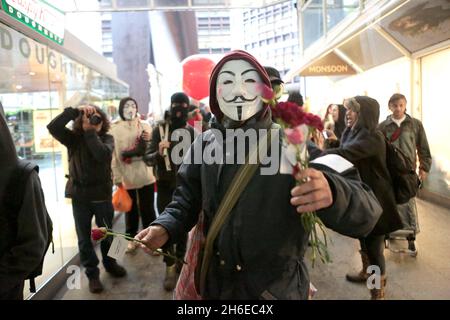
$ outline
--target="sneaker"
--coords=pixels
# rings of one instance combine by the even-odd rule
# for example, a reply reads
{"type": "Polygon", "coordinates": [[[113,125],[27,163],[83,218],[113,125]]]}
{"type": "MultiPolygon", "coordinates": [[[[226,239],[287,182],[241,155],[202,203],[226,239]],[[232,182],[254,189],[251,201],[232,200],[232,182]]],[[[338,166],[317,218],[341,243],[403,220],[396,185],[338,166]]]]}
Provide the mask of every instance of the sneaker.
{"type": "Polygon", "coordinates": [[[412,252],[416,252],[417,251],[414,240],[408,240],[408,250],[412,252]]]}
{"type": "Polygon", "coordinates": [[[93,279],[89,279],[89,290],[90,292],[95,294],[100,293],[104,290],[104,288],[101,282],[100,282],[99,278],[91,278],[93,279]]]}
{"type": "Polygon", "coordinates": [[[115,262],[116,263],[114,263],[107,267],[105,265],[105,270],[112,276],[116,278],[120,278],[125,276],[127,274],[126,269],[115,262]]]}
{"type": "Polygon", "coordinates": [[[135,241],[129,241],[127,246],[126,253],[132,254],[130,253],[135,253],[137,248],[137,245],[135,241]]]}

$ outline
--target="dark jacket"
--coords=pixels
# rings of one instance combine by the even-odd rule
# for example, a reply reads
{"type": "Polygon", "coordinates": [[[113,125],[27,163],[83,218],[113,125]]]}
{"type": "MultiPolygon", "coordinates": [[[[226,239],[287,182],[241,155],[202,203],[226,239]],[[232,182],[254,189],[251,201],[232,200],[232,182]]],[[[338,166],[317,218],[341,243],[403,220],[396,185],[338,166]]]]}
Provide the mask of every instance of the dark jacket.
{"type": "Polygon", "coordinates": [[[39,265],[47,247],[48,237],[47,212],[39,177],[37,172],[33,171],[28,178],[24,187],[20,187],[24,192],[22,200],[22,205],[18,212],[9,212],[8,207],[5,202],[10,200],[5,198],[6,189],[10,183],[10,179],[14,179],[13,174],[15,169],[18,164],[18,160],[14,144],[5,120],[0,113],[0,228],[0,296],[7,292],[25,280],[39,265]]]}
{"type": "MultiPolygon", "coordinates": [[[[252,178],[233,209],[215,241],[215,249],[207,276],[204,299],[254,299],[274,297],[278,299],[308,299],[309,279],[306,265],[303,259],[308,244],[308,235],[302,227],[301,219],[295,208],[290,204],[291,190],[295,185],[295,180],[290,174],[261,175],[259,169],[252,178]]],[[[221,201],[239,167],[235,164],[188,164],[183,163],[178,172],[178,183],[172,201],[154,223],[164,226],[168,231],[171,242],[176,242],[180,236],[187,232],[197,223],[199,212],[204,211],[205,235],[221,201]]],[[[318,212],[323,222],[329,227],[340,233],[355,237],[367,235],[373,227],[381,212],[378,202],[368,187],[361,183],[355,169],[347,171],[346,178],[327,168],[321,168],[329,181],[333,194],[334,204],[328,208],[318,212]]],[[[186,159],[195,159],[195,150],[202,150],[202,154],[212,154],[211,150],[216,148],[222,139],[217,136],[223,130],[208,130],[195,140],[186,159]]],[[[269,128],[271,124],[271,116],[269,112],[264,121],[250,122],[242,128],[244,131],[250,128],[269,128]]]]}
{"type": "Polygon", "coordinates": [[[390,176],[386,164],[386,148],[384,136],[377,128],[379,116],[379,106],[376,100],[366,97],[356,97],[361,107],[359,114],[359,119],[353,128],[348,127],[343,132],[339,148],[328,149],[323,152],[326,154],[337,154],[345,158],[354,164],[357,168],[363,182],[370,186],[380,203],[383,209],[383,213],[376,225],[371,234],[376,235],[386,234],[394,231],[400,229],[402,225],[398,214],[390,176]]]}
{"type": "MultiPolygon", "coordinates": [[[[414,164],[417,162],[416,149],[419,160],[420,166],[418,167],[426,172],[429,172],[431,168],[432,159],[425,131],[420,120],[413,118],[406,113],[406,118],[401,124],[401,133],[398,139],[393,142],[393,144],[405,153],[414,164]]],[[[397,124],[392,120],[392,116],[388,116],[386,120],[379,124],[379,128],[389,140],[398,127],[397,124]]]]}
{"type": "Polygon", "coordinates": [[[86,201],[102,201],[111,200],[112,196],[112,177],[111,166],[112,154],[114,147],[114,140],[112,136],[108,134],[98,135],[95,130],[91,130],[78,134],[66,128],[67,123],[77,118],[79,114],[79,110],[69,107],[54,119],[50,123],[47,127],[53,137],[62,143],[68,148],[69,160],[69,179],[66,185],[66,197],[86,201]]]}
{"type": "MultiPolygon", "coordinates": [[[[144,162],[149,166],[154,166],[154,173],[158,183],[164,182],[173,188],[175,188],[176,182],[176,174],[178,170],[178,165],[174,163],[172,157],[169,157],[170,160],[171,170],[167,172],[164,157],[159,154],[159,143],[161,142],[160,127],[165,128],[166,121],[161,121],[153,128],[152,139],[149,145],[143,158],[144,162]]],[[[187,145],[191,145],[194,140],[195,135],[194,128],[187,124],[186,127],[177,129],[178,130],[185,130],[189,133],[190,140],[187,145]]],[[[172,141],[168,151],[169,156],[174,148],[179,143],[187,143],[181,139],[182,140],[176,141],[172,141]]],[[[172,137],[173,129],[169,126],[169,137],[172,137]]]]}

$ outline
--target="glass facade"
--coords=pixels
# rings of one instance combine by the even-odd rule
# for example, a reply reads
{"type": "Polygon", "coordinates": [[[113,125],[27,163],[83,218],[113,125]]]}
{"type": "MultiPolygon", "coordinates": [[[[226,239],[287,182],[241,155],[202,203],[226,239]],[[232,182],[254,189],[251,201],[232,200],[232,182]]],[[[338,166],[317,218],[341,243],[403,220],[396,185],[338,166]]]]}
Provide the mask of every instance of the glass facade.
{"type": "MultiPolygon", "coordinates": [[[[78,252],[77,243],[70,202],[64,198],[65,176],[67,169],[67,153],[65,148],[52,138],[46,127],[49,122],[67,106],[77,106],[84,103],[92,103],[101,107],[113,117],[117,112],[118,100],[128,94],[128,88],[121,83],[117,82],[49,47],[35,41],[5,25],[0,23],[0,94],[0,100],[5,110],[8,124],[15,143],[18,155],[39,165],[40,169],[40,176],[46,199],[46,205],[54,223],[54,235],[55,253],[48,252],[45,261],[43,276],[36,278],[37,288],[45,282],[78,252]]],[[[26,288],[24,294],[29,294],[26,288]]]]}

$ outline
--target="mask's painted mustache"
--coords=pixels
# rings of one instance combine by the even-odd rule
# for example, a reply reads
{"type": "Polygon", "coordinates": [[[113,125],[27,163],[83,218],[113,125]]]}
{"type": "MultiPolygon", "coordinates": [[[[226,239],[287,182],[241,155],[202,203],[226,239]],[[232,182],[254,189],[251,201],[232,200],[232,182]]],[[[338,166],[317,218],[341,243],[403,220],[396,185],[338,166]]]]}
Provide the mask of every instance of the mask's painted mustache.
{"type": "Polygon", "coordinates": [[[242,100],[238,102],[251,102],[256,100],[258,96],[256,96],[252,99],[246,99],[245,97],[241,96],[237,96],[230,100],[226,100],[223,96],[222,98],[225,102],[230,103],[235,102],[239,99],[240,99],[242,100]]]}

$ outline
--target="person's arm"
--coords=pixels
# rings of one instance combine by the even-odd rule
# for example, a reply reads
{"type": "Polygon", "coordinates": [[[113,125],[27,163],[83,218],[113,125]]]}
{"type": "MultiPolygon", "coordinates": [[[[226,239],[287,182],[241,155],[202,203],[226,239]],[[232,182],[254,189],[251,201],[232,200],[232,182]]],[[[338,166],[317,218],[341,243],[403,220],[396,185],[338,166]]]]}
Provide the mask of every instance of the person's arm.
{"type": "Polygon", "coordinates": [[[47,126],[50,133],[53,137],[64,145],[68,147],[73,143],[74,139],[74,133],[66,127],[69,122],[76,119],[79,115],[79,110],[75,108],[69,107],[63,110],[63,112],[53,119],[47,126]]]}
{"type": "Polygon", "coordinates": [[[424,172],[427,173],[430,171],[431,167],[432,159],[430,150],[428,142],[424,128],[421,122],[417,120],[418,132],[418,136],[416,140],[416,145],[420,166],[419,165],[419,170],[424,172]]]}
{"type": "Polygon", "coordinates": [[[318,215],[326,226],[341,234],[356,238],[367,236],[371,232],[381,215],[382,209],[377,199],[369,187],[360,180],[357,170],[354,167],[341,174],[328,169],[321,169],[329,183],[333,196],[333,202],[331,206],[317,211],[318,215]]]}
{"type": "Polygon", "coordinates": [[[89,129],[84,132],[83,136],[87,146],[96,161],[101,162],[110,162],[112,158],[112,153],[114,149],[114,140],[112,136],[107,133],[105,137],[103,142],[94,129],[89,129]]]}
{"type": "Polygon", "coordinates": [[[361,132],[359,138],[346,145],[342,145],[338,148],[332,148],[323,150],[323,154],[336,154],[341,156],[351,162],[355,163],[363,159],[371,157],[379,153],[383,148],[382,144],[385,143],[381,136],[374,132],[373,133],[365,132],[361,132]]]}
{"type": "Polygon", "coordinates": [[[37,172],[32,172],[27,182],[22,206],[18,214],[18,228],[17,237],[11,249],[4,253],[0,260],[0,282],[2,286],[12,285],[18,281],[23,281],[40,263],[48,242],[47,236],[49,227],[46,219],[47,213],[43,194],[38,174],[37,172]]]}
{"type": "Polygon", "coordinates": [[[194,164],[194,156],[193,151],[198,149],[193,145],[202,144],[202,138],[197,138],[187,154],[185,159],[191,159],[190,164],[184,163],[180,166],[177,176],[177,186],[172,197],[172,201],[150,226],[139,233],[136,238],[144,242],[140,247],[147,251],[149,247],[155,249],[161,247],[167,243],[175,243],[183,236],[192,229],[193,226],[197,223],[199,214],[201,210],[202,197],[201,180],[201,164],[194,164]]]}
{"type": "Polygon", "coordinates": [[[148,145],[147,149],[143,158],[144,162],[149,166],[154,166],[159,162],[157,161],[162,161],[164,160],[160,153],[159,152],[159,144],[161,141],[161,139],[158,125],[153,129],[151,141],[148,145]]]}

